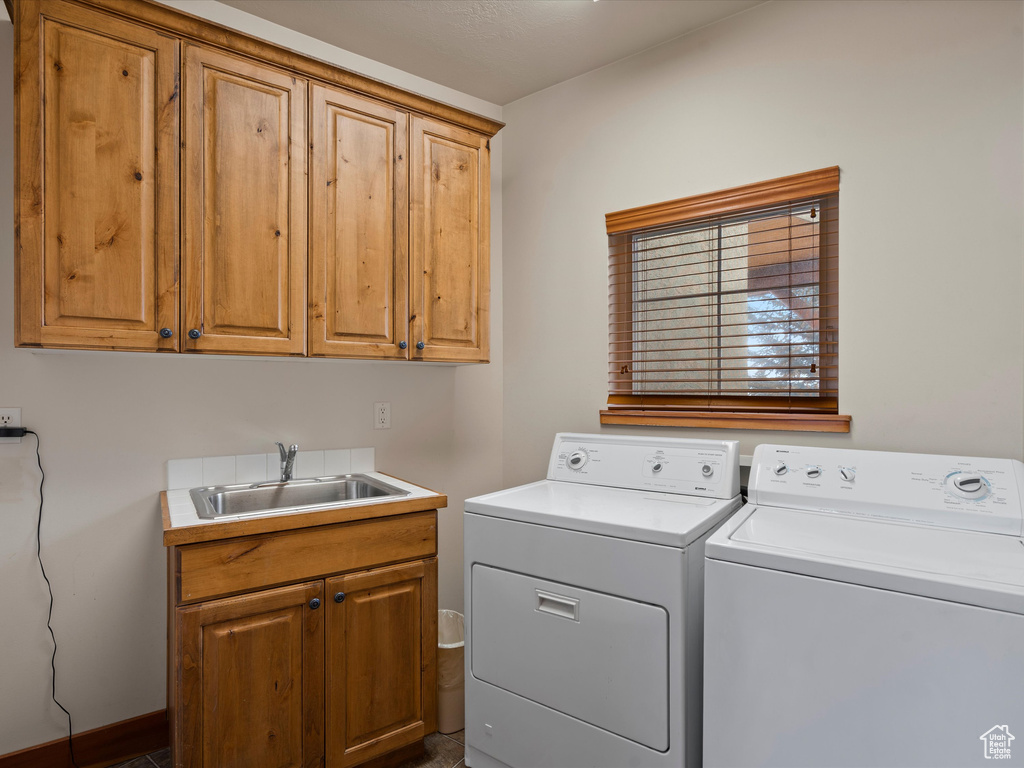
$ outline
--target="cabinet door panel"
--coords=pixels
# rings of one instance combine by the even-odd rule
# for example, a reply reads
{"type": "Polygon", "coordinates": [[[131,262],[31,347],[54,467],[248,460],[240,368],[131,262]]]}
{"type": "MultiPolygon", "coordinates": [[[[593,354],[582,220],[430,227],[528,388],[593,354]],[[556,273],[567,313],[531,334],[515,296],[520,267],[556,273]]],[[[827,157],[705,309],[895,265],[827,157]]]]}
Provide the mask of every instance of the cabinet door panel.
{"type": "Polygon", "coordinates": [[[412,169],[411,292],[413,337],[424,344],[424,350],[412,353],[419,359],[477,362],[487,361],[489,349],[489,152],[487,140],[479,135],[422,118],[413,118],[411,132],[412,169]]]}
{"type": "Polygon", "coordinates": [[[277,354],[304,353],[306,252],[305,129],[305,83],[282,71],[188,44],[185,59],[185,223],[184,270],[186,329],[201,330],[200,338],[185,340],[185,350],[277,354]]]}
{"type": "Polygon", "coordinates": [[[330,765],[352,766],[414,742],[435,729],[436,671],[436,559],[337,577],[326,581],[329,604],[327,688],[327,758],[330,765]],[[333,597],[344,592],[344,602],[334,602],[333,597]]]}
{"type": "Polygon", "coordinates": [[[192,768],[219,768],[264,766],[304,768],[323,765],[323,608],[312,609],[309,601],[322,598],[323,583],[319,581],[203,604],[194,608],[179,609],[183,652],[181,668],[183,699],[179,704],[183,727],[176,731],[175,764],[192,768]]]}
{"type": "Polygon", "coordinates": [[[407,340],[408,204],[407,115],[389,107],[334,89],[313,85],[311,96],[312,184],[310,286],[310,355],[405,358],[409,354],[397,344],[407,340]]]}
{"type": "Polygon", "coordinates": [[[18,344],[176,350],[178,335],[163,340],[160,328],[177,329],[177,234],[178,42],[154,31],[58,1],[19,3],[19,148],[20,152],[18,344]]]}

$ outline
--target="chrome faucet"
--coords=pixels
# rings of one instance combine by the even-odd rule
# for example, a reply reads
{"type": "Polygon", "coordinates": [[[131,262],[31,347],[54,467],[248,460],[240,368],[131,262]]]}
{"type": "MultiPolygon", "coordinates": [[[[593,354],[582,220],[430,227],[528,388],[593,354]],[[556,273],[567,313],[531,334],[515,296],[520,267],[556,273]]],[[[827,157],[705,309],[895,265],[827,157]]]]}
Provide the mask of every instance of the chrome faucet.
{"type": "Polygon", "coordinates": [[[286,482],[292,480],[293,466],[298,448],[298,444],[292,444],[287,451],[281,442],[275,442],[279,449],[281,462],[281,482],[286,482]]]}

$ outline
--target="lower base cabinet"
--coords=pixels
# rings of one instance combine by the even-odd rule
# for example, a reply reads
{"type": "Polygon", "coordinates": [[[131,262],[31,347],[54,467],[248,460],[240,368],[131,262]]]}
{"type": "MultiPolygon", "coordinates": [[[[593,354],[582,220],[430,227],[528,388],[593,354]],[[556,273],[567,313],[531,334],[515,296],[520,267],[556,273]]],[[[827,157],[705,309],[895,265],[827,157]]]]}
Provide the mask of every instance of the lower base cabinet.
{"type": "MultiPolygon", "coordinates": [[[[297,583],[191,604],[180,604],[181,551],[189,546],[210,548],[218,542],[170,547],[171,585],[169,679],[172,763],[177,768],[346,768],[360,765],[416,744],[436,729],[437,557],[323,576],[297,583]]],[[[273,535],[230,540],[231,551],[249,553],[274,549],[265,541],[273,535]]],[[[436,551],[436,511],[432,528],[431,555],[436,551]]],[[[237,562],[225,548],[225,568],[237,562]]],[[[415,526],[422,529],[423,513],[416,514],[415,526]]],[[[251,562],[243,567],[256,574],[251,562]]]]}
{"type": "Polygon", "coordinates": [[[319,581],[210,602],[180,611],[183,645],[181,730],[174,756],[175,766],[323,766],[324,753],[323,734],[324,662],[323,581],[319,581]]]}
{"type": "Polygon", "coordinates": [[[432,665],[436,654],[436,575],[437,559],[335,577],[327,580],[328,611],[327,644],[330,663],[327,669],[327,765],[346,767],[356,765],[421,740],[435,729],[436,674],[432,665]],[[432,667],[430,674],[423,674],[426,659],[432,667]]]}

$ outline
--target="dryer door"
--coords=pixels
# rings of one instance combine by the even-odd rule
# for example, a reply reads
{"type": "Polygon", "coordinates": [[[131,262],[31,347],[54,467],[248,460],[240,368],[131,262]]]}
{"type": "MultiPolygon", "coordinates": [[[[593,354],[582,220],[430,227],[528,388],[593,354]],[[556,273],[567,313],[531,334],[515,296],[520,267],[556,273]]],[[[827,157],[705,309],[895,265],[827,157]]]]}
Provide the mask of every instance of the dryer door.
{"type": "Polygon", "coordinates": [[[668,614],[665,608],[477,564],[472,567],[472,623],[471,670],[476,678],[661,752],[668,749],[668,655],[668,614]]]}

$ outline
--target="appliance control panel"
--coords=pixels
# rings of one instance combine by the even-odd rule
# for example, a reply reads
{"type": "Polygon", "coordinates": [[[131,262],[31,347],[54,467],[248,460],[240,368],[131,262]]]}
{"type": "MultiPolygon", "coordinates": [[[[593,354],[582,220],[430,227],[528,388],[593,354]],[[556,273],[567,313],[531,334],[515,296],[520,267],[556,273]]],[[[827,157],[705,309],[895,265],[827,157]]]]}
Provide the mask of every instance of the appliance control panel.
{"type": "Polygon", "coordinates": [[[694,440],[674,438],[655,438],[561,433],[556,436],[548,468],[547,479],[638,490],[647,490],[728,499],[739,494],[739,447],[737,441],[694,440]]]}
{"type": "Polygon", "coordinates": [[[749,501],[758,505],[804,509],[898,522],[1024,536],[1022,497],[1024,490],[1024,463],[1014,460],[773,445],[759,445],[755,451],[748,485],[749,501]]]}

